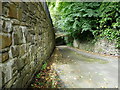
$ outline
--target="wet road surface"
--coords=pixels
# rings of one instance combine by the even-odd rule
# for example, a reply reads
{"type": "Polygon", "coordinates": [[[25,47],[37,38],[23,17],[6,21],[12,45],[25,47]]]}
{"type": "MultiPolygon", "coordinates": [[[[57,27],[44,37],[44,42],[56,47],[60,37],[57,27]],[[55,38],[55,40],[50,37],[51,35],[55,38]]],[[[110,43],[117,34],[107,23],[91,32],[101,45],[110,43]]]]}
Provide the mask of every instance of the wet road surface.
{"type": "Polygon", "coordinates": [[[58,50],[61,55],[58,56],[60,57],[56,59],[53,63],[53,67],[54,69],[58,74],[60,78],[64,83],[66,88],[118,88],[118,59],[116,57],[104,56],[96,55],[89,53],[83,52],[76,49],[71,48],[64,46],[57,46],[58,50]]]}

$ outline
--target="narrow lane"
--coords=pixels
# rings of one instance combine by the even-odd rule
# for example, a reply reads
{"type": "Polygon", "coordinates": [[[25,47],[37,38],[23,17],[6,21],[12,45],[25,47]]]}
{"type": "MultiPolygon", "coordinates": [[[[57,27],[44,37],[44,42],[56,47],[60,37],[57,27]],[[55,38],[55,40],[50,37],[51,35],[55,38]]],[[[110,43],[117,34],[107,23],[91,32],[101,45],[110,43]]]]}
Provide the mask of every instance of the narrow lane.
{"type": "Polygon", "coordinates": [[[63,46],[58,46],[57,48],[57,52],[60,53],[60,54],[58,59],[57,53],[56,55],[57,59],[53,62],[53,67],[54,69],[58,74],[60,78],[64,83],[66,88],[117,88],[118,86],[118,62],[117,58],[113,57],[104,56],[96,55],[79,51],[76,49],[71,48],[63,46]]]}

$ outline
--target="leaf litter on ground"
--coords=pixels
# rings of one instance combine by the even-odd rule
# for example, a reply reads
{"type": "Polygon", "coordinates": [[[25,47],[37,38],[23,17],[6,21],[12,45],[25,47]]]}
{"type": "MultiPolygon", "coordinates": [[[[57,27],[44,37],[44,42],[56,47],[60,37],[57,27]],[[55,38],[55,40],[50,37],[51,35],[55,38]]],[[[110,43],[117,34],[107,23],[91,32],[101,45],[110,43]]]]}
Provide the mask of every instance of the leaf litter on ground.
{"type": "Polygon", "coordinates": [[[50,58],[50,59],[43,63],[43,64],[38,73],[36,74],[35,75],[33,78],[32,82],[29,87],[30,88],[59,88],[64,87],[64,85],[62,81],[60,79],[58,75],[54,69],[53,68],[54,64],[55,65],[53,62],[53,61],[58,62],[56,61],[62,57],[62,55],[58,52],[58,48],[57,50],[56,48],[53,54],[50,58]]]}

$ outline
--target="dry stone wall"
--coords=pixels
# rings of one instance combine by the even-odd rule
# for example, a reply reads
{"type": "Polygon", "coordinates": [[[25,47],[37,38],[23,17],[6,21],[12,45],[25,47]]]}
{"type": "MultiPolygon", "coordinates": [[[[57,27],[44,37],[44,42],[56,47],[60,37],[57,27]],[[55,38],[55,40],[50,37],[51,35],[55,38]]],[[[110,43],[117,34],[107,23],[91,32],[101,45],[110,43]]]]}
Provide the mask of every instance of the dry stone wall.
{"type": "Polygon", "coordinates": [[[31,80],[33,75],[37,72],[41,65],[43,61],[49,58],[54,48],[54,31],[52,28],[52,26],[49,19],[46,14],[41,3],[42,2],[4,2],[0,5],[2,5],[2,13],[0,17],[1,18],[0,23],[1,23],[0,26],[0,87],[11,88],[20,88],[27,87],[27,86],[31,80]]]}
{"type": "Polygon", "coordinates": [[[94,51],[98,53],[110,55],[117,56],[119,56],[120,54],[120,52],[119,54],[120,50],[116,48],[115,41],[113,40],[114,41],[109,41],[106,39],[102,39],[98,40],[95,44],[95,48],[94,51]]]}
{"type": "Polygon", "coordinates": [[[103,54],[115,56],[119,57],[120,53],[120,50],[115,47],[115,43],[116,42],[112,41],[111,42],[106,39],[101,39],[97,41],[95,42],[97,43],[87,42],[81,42],[77,40],[74,40],[73,42],[73,46],[80,49],[93,52],[103,54]]]}

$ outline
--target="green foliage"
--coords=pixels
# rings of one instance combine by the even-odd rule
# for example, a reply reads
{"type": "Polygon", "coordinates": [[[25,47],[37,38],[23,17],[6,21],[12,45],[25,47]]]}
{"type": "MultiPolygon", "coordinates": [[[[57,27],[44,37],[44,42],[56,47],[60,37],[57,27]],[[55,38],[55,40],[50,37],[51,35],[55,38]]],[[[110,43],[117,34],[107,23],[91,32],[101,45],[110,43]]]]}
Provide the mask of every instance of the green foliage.
{"type": "Polygon", "coordinates": [[[40,72],[39,74],[36,75],[36,78],[40,78],[41,76],[40,72]]]}
{"type": "Polygon", "coordinates": [[[78,36],[78,34],[83,33],[83,32],[88,30],[91,31],[96,30],[97,24],[96,19],[98,16],[98,8],[100,5],[100,3],[84,3],[86,2],[80,3],[75,2],[69,3],[66,2],[66,3],[61,2],[63,3],[58,3],[60,4],[58,10],[62,16],[61,17],[60,23],[61,21],[62,23],[57,27],[61,28],[70,34],[73,38],[77,38],[78,36]]]}
{"type": "Polygon", "coordinates": [[[105,37],[103,38],[108,38],[106,39],[113,41],[111,40],[115,40],[116,46],[116,47],[120,48],[120,3],[112,2],[106,2],[108,3],[103,3],[100,7],[100,9],[99,9],[101,13],[100,16],[101,18],[99,22],[100,22],[100,32],[99,30],[100,35],[98,35],[102,38],[105,37]]]}
{"type": "Polygon", "coordinates": [[[42,70],[46,69],[47,65],[47,61],[46,63],[45,61],[41,68],[41,70],[42,70]]]}
{"type": "MultiPolygon", "coordinates": [[[[53,8],[50,9],[54,11],[53,12],[55,11],[54,15],[52,16],[53,20],[55,23],[55,27],[60,28],[65,31],[69,33],[69,36],[75,39],[79,39],[80,35],[81,36],[87,40],[89,40],[86,38],[90,38],[89,35],[84,36],[84,32],[90,31],[94,37],[92,38],[98,39],[103,38],[107,38],[107,39],[112,41],[115,40],[116,45],[119,49],[120,45],[120,2],[78,2],[58,2],[54,3],[54,9],[56,10],[53,10],[53,8]],[[56,13],[58,14],[55,14],[56,13]],[[89,37],[86,37],[87,36],[89,37]]],[[[67,43],[71,43],[71,40],[70,42],[67,43]]],[[[89,32],[88,34],[90,34],[89,32]]]]}

